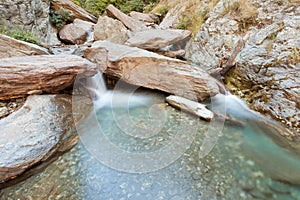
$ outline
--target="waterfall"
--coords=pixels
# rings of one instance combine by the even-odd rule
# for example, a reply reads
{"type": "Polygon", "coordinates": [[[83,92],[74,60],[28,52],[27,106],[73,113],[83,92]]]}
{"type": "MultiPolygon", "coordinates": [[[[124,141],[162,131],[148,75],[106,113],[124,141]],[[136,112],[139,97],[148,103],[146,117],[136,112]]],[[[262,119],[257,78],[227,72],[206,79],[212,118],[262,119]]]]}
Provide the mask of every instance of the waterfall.
{"type": "Polygon", "coordinates": [[[297,145],[292,143],[282,136],[282,133],[290,132],[289,130],[283,127],[278,123],[265,117],[259,113],[252,110],[247,106],[247,104],[237,97],[230,94],[225,95],[219,94],[212,98],[210,108],[215,112],[217,112],[231,116],[243,122],[243,126],[239,128],[243,135],[242,148],[248,156],[252,158],[260,167],[265,172],[275,179],[292,183],[298,185],[300,182],[300,154],[299,156],[300,149],[297,145]]]}
{"type": "Polygon", "coordinates": [[[103,75],[102,75],[101,71],[94,76],[90,78],[88,78],[86,87],[90,92],[90,93],[93,98],[94,110],[98,110],[102,108],[129,108],[146,105],[150,100],[150,98],[146,96],[141,94],[135,93],[135,90],[139,87],[134,87],[126,86],[126,88],[122,87],[122,91],[117,87],[113,90],[108,90],[104,81],[103,75]]]}

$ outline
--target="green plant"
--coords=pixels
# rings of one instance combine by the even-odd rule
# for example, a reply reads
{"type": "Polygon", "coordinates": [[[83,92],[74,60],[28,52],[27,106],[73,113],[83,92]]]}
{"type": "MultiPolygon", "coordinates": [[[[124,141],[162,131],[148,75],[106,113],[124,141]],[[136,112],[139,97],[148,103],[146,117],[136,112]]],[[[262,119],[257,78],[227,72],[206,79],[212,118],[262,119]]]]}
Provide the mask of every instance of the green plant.
{"type": "Polygon", "coordinates": [[[153,12],[162,15],[160,16],[165,16],[168,12],[169,11],[169,7],[167,6],[164,6],[156,8],[153,12]]]}
{"type": "Polygon", "coordinates": [[[151,2],[144,7],[144,12],[146,13],[150,13],[154,7],[156,3],[157,2],[151,2]]]}
{"type": "Polygon", "coordinates": [[[35,34],[20,28],[13,27],[1,26],[0,31],[0,33],[5,35],[9,36],[18,40],[20,40],[31,43],[39,45],[41,45],[40,41],[39,40],[35,34]]]}
{"type": "Polygon", "coordinates": [[[71,22],[72,14],[68,11],[64,9],[61,9],[54,11],[51,9],[49,16],[50,14],[50,21],[57,29],[61,29],[64,25],[71,22]]]}
{"type": "Polygon", "coordinates": [[[82,7],[92,14],[98,17],[98,16],[102,15],[106,8],[109,4],[112,4],[123,12],[126,13],[133,11],[143,12],[146,9],[150,11],[150,7],[154,5],[159,1],[157,0],[108,0],[73,0],[74,3],[82,7]]]}

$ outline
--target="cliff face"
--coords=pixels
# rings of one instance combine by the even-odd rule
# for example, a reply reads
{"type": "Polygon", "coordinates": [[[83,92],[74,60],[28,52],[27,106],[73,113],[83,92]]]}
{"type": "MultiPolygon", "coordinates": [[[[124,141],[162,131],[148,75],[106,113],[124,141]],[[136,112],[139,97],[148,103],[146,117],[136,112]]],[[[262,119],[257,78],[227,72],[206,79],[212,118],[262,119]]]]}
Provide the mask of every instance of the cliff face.
{"type": "Polygon", "coordinates": [[[296,0],[282,1],[262,0],[243,1],[239,0],[229,3],[225,0],[220,0],[207,16],[207,19],[201,27],[196,36],[187,49],[187,59],[203,69],[219,77],[223,76],[226,84],[230,91],[247,101],[251,108],[281,122],[290,127],[300,130],[300,100],[299,102],[300,93],[300,1],[296,0]]]}
{"type": "Polygon", "coordinates": [[[1,19],[0,26],[16,27],[20,29],[24,29],[33,33],[39,38],[41,42],[51,45],[59,44],[60,43],[57,38],[55,30],[50,26],[49,18],[50,0],[34,0],[30,1],[22,0],[1,0],[0,5],[0,13],[1,19]]]}

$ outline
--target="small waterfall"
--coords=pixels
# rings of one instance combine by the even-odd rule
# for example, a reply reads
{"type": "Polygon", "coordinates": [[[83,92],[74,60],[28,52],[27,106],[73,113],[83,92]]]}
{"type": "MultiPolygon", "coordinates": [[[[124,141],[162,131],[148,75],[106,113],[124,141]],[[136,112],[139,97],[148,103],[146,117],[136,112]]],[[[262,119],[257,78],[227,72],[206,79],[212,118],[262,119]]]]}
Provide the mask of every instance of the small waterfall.
{"type": "Polygon", "coordinates": [[[95,110],[98,110],[102,108],[130,108],[138,106],[143,106],[147,104],[150,100],[150,98],[144,95],[134,93],[137,88],[138,87],[130,88],[125,88],[125,92],[118,89],[110,90],[107,89],[102,73],[99,72],[94,76],[88,79],[87,82],[86,88],[89,90],[91,95],[93,99],[94,107],[95,110]]]}
{"type": "Polygon", "coordinates": [[[284,137],[281,134],[290,131],[276,122],[266,118],[259,113],[252,110],[247,106],[247,104],[237,97],[230,94],[225,95],[219,94],[212,98],[210,108],[215,112],[229,115],[243,122],[243,126],[239,128],[243,135],[243,143],[242,147],[246,154],[252,158],[260,167],[264,171],[275,179],[288,182],[299,185],[300,183],[300,154],[296,154],[300,152],[299,145],[293,144],[284,137]]]}

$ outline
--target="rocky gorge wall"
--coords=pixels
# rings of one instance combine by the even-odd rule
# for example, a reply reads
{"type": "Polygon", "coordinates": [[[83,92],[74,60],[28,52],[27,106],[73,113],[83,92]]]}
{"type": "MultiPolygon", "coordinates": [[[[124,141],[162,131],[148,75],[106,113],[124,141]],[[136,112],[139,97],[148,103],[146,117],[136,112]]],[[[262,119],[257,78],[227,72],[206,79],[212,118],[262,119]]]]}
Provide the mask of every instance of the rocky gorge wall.
{"type": "Polygon", "coordinates": [[[300,94],[300,0],[280,1],[265,0],[239,1],[240,0],[230,2],[225,0],[220,0],[212,10],[206,17],[207,19],[187,49],[186,59],[212,74],[224,75],[223,79],[230,91],[247,101],[251,108],[281,122],[287,126],[300,130],[300,104],[299,100],[300,94]]]}
{"type": "Polygon", "coordinates": [[[18,29],[23,29],[28,31],[32,33],[37,36],[40,41],[49,45],[53,45],[60,44],[57,38],[55,29],[50,25],[49,18],[50,0],[34,0],[30,1],[22,0],[1,0],[0,5],[0,15],[1,19],[0,22],[0,26],[14,27],[18,29]]]}

